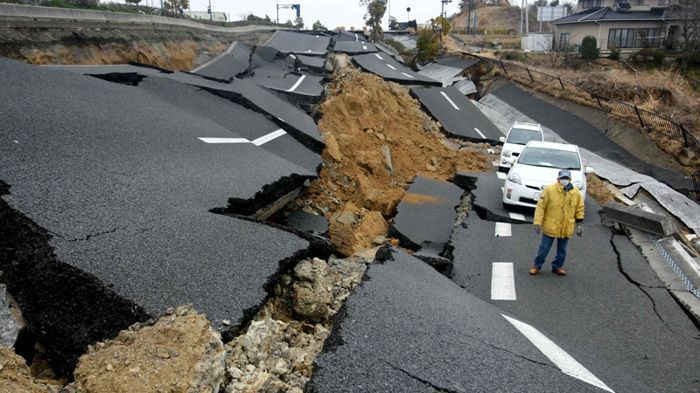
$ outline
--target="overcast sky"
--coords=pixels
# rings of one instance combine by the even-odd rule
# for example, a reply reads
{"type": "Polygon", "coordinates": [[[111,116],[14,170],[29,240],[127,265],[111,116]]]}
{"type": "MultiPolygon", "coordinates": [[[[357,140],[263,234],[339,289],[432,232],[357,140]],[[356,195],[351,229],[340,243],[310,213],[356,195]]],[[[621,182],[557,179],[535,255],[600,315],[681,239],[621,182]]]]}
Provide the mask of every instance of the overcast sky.
{"type": "MultiPolygon", "coordinates": [[[[289,4],[293,3],[301,5],[301,15],[308,29],[317,19],[331,30],[339,26],[359,28],[364,25],[363,18],[366,8],[359,5],[359,0],[279,0],[279,4],[289,4]]],[[[232,20],[240,20],[242,16],[252,13],[259,16],[267,15],[274,20],[276,16],[276,0],[211,0],[213,12],[226,12],[232,20]]],[[[391,15],[395,16],[399,21],[407,21],[406,7],[411,7],[411,19],[417,18],[418,23],[423,23],[440,14],[441,6],[441,0],[390,0],[391,15]]],[[[192,11],[206,11],[209,0],[190,0],[192,11]]],[[[294,10],[288,9],[280,9],[280,18],[282,22],[295,18],[294,10]]],[[[449,15],[458,11],[458,0],[454,0],[452,3],[445,5],[449,15]]],[[[159,4],[161,0],[142,0],[146,3],[155,2],[159,4]]],[[[388,16],[388,12],[385,18],[385,26],[388,16]]]]}

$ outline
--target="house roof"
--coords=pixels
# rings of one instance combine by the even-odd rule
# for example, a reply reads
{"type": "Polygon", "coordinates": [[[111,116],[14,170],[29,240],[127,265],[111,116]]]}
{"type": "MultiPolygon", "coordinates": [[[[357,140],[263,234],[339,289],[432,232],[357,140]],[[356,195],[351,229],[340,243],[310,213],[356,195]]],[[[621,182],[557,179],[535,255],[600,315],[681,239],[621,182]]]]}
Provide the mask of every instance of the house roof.
{"type": "Polygon", "coordinates": [[[550,22],[556,25],[578,23],[590,23],[604,21],[608,22],[617,21],[658,21],[666,19],[675,19],[671,9],[674,7],[664,8],[653,8],[648,11],[624,11],[614,10],[609,7],[594,7],[550,22]]]}

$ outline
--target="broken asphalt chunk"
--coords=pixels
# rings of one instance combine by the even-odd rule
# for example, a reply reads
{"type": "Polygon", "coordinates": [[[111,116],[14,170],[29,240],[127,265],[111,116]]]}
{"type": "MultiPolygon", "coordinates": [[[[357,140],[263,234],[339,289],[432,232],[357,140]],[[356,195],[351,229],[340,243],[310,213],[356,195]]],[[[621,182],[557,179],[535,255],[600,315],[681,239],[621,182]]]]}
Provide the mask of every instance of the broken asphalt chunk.
{"type": "Polygon", "coordinates": [[[478,142],[499,143],[499,139],[503,135],[496,125],[492,122],[478,109],[474,103],[463,95],[454,87],[441,88],[436,87],[430,88],[415,87],[410,90],[412,96],[418,99],[423,107],[437,120],[442,124],[443,128],[448,136],[478,142]]]}
{"type": "Polygon", "coordinates": [[[442,272],[449,274],[451,268],[445,260],[449,260],[451,256],[449,241],[457,214],[455,208],[459,205],[463,192],[460,188],[448,182],[420,177],[417,177],[404,196],[397,208],[397,213],[390,228],[389,235],[399,239],[401,246],[417,251],[421,251],[427,262],[439,267],[442,272]]]}
{"type": "Polygon", "coordinates": [[[283,31],[281,30],[276,32],[265,44],[264,46],[272,47],[283,53],[289,53],[311,55],[323,55],[327,54],[330,41],[330,37],[322,34],[316,34],[312,33],[308,34],[289,31],[283,31]]]}
{"type": "Polygon", "coordinates": [[[203,76],[224,80],[231,80],[236,76],[244,72],[248,69],[252,49],[249,45],[239,42],[234,42],[228,49],[216,57],[204,64],[192,70],[192,72],[203,76]]]}
{"type": "Polygon", "coordinates": [[[418,85],[441,86],[441,83],[425,76],[419,74],[407,67],[399,63],[393,58],[383,53],[370,53],[372,54],[357,55],[353,57],[353,61],[365,71],[376,74],[386,80],[404,84],[418,85]]]}

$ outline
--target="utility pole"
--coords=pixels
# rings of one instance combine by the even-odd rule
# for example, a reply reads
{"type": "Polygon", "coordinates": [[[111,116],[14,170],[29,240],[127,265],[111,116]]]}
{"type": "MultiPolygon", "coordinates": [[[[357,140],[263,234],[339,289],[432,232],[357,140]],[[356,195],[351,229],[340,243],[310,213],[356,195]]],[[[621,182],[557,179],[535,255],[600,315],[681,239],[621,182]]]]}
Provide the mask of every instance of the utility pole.
{"type": "Polygon", "coordinates": [[[410,21],[410,14],[411,8],[409,7],[408,6],[406,10],[407,12],[407,21],[410,21]]]}
{"type": "Polygon", "coordinates": [[[277,0],[276,3],[276,24],[279,24],[279,1],[277,0]]]}
{"type": "Polygon", "coordinates": [[[210,18],[210,21],[213,21],[213,14],[211,6],[211,0],[209,0],[208,10],[210,18]]]}
{"type": "Polygon", "coordinates": [[[529,19],[528,0],[525,0],[525,35],[528,35],[529,33],[529,19]]]}

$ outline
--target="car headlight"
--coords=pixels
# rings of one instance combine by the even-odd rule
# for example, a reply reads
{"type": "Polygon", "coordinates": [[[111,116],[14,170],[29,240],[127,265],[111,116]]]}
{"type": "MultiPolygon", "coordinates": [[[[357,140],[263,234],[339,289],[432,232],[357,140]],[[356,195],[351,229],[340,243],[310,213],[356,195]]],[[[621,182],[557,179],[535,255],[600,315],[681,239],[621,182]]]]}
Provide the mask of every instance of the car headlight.
{"type": "Polygon", "coordinates": [[[522,185],[521,177],[516,173],[509,173],[508,177],[508,181],[509,181],[516,184],[522,185]]]}
{"type": "Polygon", "coordinates": [[[573,183],[580,191],[583,187],[583,186],[582,182],[577,180],[578,181],[574,181],[573,183]]]}
{"type": "Polygon", "coordinates": [[[502,153],[503,157],[510,157],[512,153],[511,151],[505,150],[502,153]]]}

